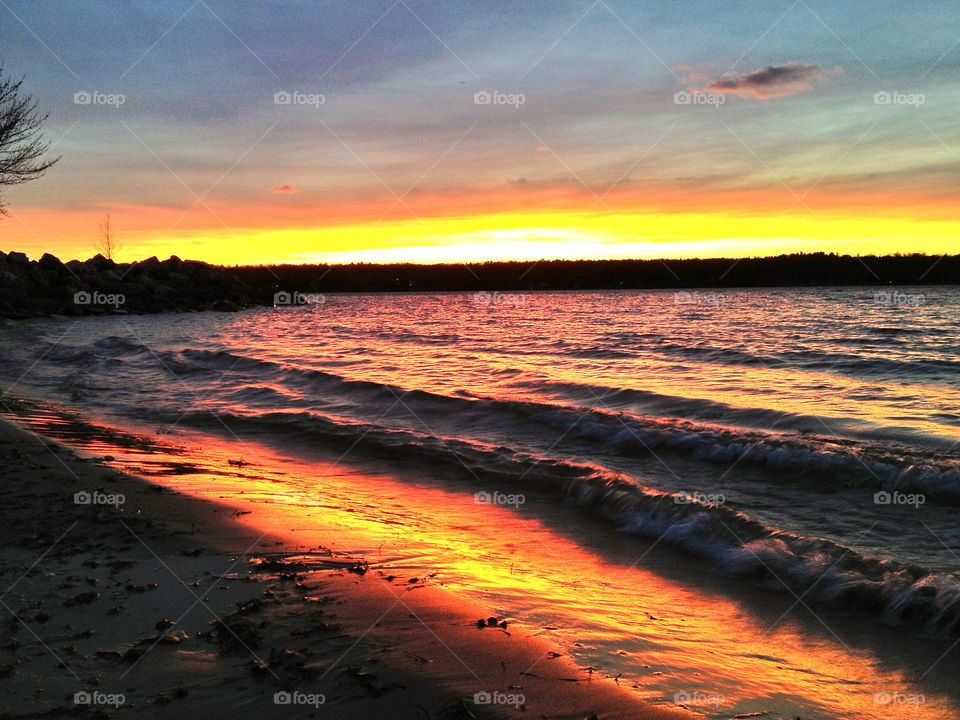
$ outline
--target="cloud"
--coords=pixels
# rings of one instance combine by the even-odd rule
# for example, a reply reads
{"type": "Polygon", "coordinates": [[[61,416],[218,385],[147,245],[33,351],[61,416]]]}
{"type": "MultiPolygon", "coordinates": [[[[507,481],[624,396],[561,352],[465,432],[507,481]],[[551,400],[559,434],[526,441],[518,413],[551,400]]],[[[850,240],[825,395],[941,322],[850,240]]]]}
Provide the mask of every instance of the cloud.
{"type": "MultiPolygon", "coordinates": [[[[691,92],[709,92],[765,99],[789,96],[810,89],[814,81],[823,81],[830,75],[840,74],[841,70],[839,66],[826,72],[818,63],[806,65],[791,60],[784,65],[772,65],[744,73],[730,72],[712,80],[703,88],[691,88],[691,92]]],[[[690,76],[686,82],[696,82],[700,77],[690,76]]]]}
{"type": "Polygon", "coordinates": [[[300,192],[299,188],[288,184],[283,184],[272,187],[272,192],[280,194],[288,194],[300,192]]]}

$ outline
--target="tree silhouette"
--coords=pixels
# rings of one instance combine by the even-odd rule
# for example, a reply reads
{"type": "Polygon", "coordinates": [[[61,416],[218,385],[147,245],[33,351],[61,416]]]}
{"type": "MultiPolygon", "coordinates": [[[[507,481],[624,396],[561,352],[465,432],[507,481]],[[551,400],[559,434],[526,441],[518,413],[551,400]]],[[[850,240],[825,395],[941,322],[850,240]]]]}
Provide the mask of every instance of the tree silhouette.
{"type": "MultiPolygon", "coordinates": [[[[37,103],[31,96],[21,94],[22,79],[15,81],[3,75],[3,69],[0,65],[0,188],[24,183],[42,176],[60,157],[44,160],[43,155],[49,148],[49,144],[43,140],[41,127],[47,116],[37,113],[37,103]]],[[[0,194],[0,214],[6,214],[6,206],[0,194]]]]}

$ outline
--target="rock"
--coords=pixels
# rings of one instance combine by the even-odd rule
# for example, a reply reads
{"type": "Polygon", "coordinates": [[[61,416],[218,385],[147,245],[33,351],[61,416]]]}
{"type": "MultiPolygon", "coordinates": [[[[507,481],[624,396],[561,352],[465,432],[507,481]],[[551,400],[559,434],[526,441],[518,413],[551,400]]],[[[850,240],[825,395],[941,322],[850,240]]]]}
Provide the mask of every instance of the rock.
{"type": "Polygon", "coordinates": [[[58,272],[65,269],[65,265],[55,256],[49,253],[45,253],[39,261],[40,268],[46,271],[52,270],[58,272]]]}
{"type": "Polygon", "coordinates": [[[97,255],[85,261],[85,265],[99,271],[111,269],[117,265],[113,260],[109,259],[98,253],[97,255]]]}
{"type": "Polygon", "coordinates": [[[247,281],[236,269],[215,266],[199,261],[182,260],[175,256],[161,262],[155,256],[140,262],[119,264],[99,254],[83,262],[75,259],[64,263],[48,252],[38,261],[30,261],[24,253],[13,252],[8,255],[0,252],[0,317],[22,318],[53,314],[77,316],[122,313],[146,313],[211,310],[233,312],[247,307],[272,304],[273,281],[254,277],[247,281]],[[76,293],[83,293],[88,302],[75,301],[76,293]],[[112,298],[96,301],[92,298],[112,298]]]}
{"type": "Polygon", "coordinates": [[[221,655],[226,655],[247,653],[259,647],[262,636],[253,623],[245,618],[228,617],[229,624],[218,620],[210,622],[213,628],[212,634],[220,649],[221,655]]]}
{"type": "Polygon", "coordinates": [[[86,591],[88,592],[83,592],[67,600],[62,604],[66,607],[72,607],[78,605],[91,603],[100,599],[100,593],[95,591],[86,591]]]}

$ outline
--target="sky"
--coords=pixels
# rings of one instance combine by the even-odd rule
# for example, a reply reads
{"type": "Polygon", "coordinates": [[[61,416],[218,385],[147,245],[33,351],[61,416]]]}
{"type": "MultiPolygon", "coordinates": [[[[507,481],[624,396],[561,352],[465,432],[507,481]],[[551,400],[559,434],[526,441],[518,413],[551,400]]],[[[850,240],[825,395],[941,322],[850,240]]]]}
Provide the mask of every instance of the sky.
{"type": "Polygon", "coordinates": [[[173,255],[227,264],[290,262],[475,261],[500,259],[737,257],[819,251],[844,253],[957,252],[960,154],[960,6],[950,2],[846,2],[842,0],[727,0],[723,2],[442,0],[73,2],[0,0],[0,62],[48,114],[46,137],[61,160],[41,179],[2,191],[10,215],[0,219],[0,250],[85,258],[96,253],[97,226],[107,212],[121,245],[117,260],[173,255]]]}

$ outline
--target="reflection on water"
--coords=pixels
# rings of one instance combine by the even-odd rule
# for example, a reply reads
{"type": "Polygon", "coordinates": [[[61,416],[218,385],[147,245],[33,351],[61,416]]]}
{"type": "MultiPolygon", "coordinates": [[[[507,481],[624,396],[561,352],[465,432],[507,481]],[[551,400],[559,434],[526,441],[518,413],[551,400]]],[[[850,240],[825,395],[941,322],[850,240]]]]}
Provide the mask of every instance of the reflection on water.
{"type": "Polygon", "coordinates": [[[118,427],[89,425],[50,406],[19,420],[92,453],[114,457],[110,464],[179,490],[216,500],[242,511],[238,521],[286,536],[305,549],[322,545],[367,559],[374,570],[417,573],[452,590],[482,599],[496,613],[550,635],[587,667],[608,674],[652,701],[683,702],[713,718],[728,718],[738,713],[769,712],[765,717],[842,718],[942,718],[955,716],[957,652],[951,652],[931,668],[931,662],[951,648],[950,640],[926,640],[863,625],[831,612],[810,613],[801,597],[752,591],[716,576],[694,556],[617,534],[607,526],[534,494],[522,498],[492,497],[490,503],[427,473],[404,478],[356,463],[348,465],[334,456],[309,460],[284,454],[260,444],[178,431],[172,436],[133,436],[118,427]]]}

